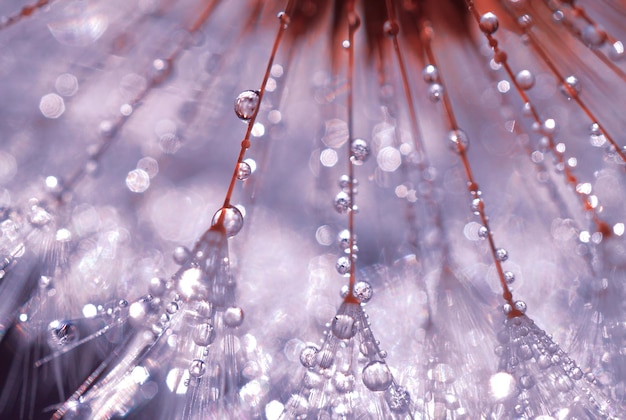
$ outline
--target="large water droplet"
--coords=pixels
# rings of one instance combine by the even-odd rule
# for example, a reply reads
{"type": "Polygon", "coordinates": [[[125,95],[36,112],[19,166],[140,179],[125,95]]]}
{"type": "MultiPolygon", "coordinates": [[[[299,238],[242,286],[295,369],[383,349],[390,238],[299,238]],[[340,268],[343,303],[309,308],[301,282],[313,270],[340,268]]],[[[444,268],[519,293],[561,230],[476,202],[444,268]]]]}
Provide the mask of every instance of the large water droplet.
{"type": "Polygon", "coordinates": [[[232,206],[227,206],[229,207],[224,207],[217,211],[213,217],[212,222],[212,226],[221,225],[224,229],[228,237],[236,236],[241,230],[243,228],[244,222],[243,216],[240,211],[236,207],[232,206]]]}
{"type": "Polygon", "coordinates": [[[332,331],[335,336],[340,339],[349,339],[353,337],[356,333],[356,327],[355,320],[352,316],[344,314],[337,314],[332,323],[332,331]]]}
{"type": "Polygon", "coordinates": [[[257,111],[258,106],[260,97],[258,91],[251,90],[247,90],[239,94],[235,101],[234,109],[236,114],[241,120],[245,121],[249,121],[254,115],[257,111]]]}
{"type": "Polygon", "coordinates": [[[362,373],[362,379],[365,386],[372,391],[384,391],[388,389],[394,379],[387,365],[381,361],[374,361],[366,365],[362,373]]]}
{"type": "Polygon", "coordinates": [[[213,326],[209,322],[205,322],[199,324],[194,327],[193,335],[193,339],[195,343],[199,346],[207,346],[213,342],[215,335],[213,326]]]}

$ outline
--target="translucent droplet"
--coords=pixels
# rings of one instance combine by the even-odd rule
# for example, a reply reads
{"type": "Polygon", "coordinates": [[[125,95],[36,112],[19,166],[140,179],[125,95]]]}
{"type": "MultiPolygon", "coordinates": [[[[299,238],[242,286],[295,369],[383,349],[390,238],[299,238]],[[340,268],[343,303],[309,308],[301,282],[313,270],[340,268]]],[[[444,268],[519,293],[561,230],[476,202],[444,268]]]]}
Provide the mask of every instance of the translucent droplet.
{"type": "Polygon", "coordinates": [[[593,24],[589,24],[582,29],[581,34],[582,39],[584,43],[588,46],[596,48],[603,45],[607,39],[607,35],[605,31],[600,27],[593,24]]]}
{"type": "Polygon", "coordinates": [[[362,379],[365,386],[372,391],[386,391],[390,386],[393,380],[392,375],[386,363],[379,361],[372,361],[364,367],[362,374],[362,379]]]}
{"type": "Polygon", "coordinates": [[[506,283],[508,284],[512,284],[515,280],[515,275],[514,273],[509,271],[505,271],[504,274],[504,278],[506,283]]]}
{"type": "Polygon", "coordinates": [[[518,311],[522,313],[525,313],[527,309],[527,304],[523,301],[519,300],[515,302],[514,303],[514,308],[518,311]]]}
{"type": "Polygon", "coordinates": [[[469,144],[469,139],[466,133],[459,129],[449,131],[447,138],[448,142],[451,149],[452,150],[459,153],[465,151],[469,144]]]}
{"type": "Polygon", "coordinates": [[[141,169],[134,169],[127,174],[126,181],[126,185],[131,192],[139,193],[143,193],[149,188],[150,184],[150,176],[145,170],[141,169]]]}
{"type": "Polygon", "coordinates": [[[480,227],[478,230],[478,237],[481,239],[485,239],[489,236],[489,232],[488,229],[484,226],[480,226],[480,227]]]}
{"type": "Polygon", "coordinates": [[[366,141],[362,139],[355,139],[351,144],[351,154],[352,152],[351,159],[352,163],[356,165],[362,165],[368,158],[370,153],[368,145],[366,141]]]}
{"type": "Polygon", "coordinates": [[[159,84],[165,81],[171,75],[172,71],[172,64],[170,60],[166,59],[155,59],[152,64],[151,79],[154,84],[159,84]]]}
{"type": "Polygon", "coordinates": [[[48,343],[52,348],[65,346],[71,344],[79,339],[79,333],[77,327],[73,324],[67,321],[55,321],[50,322],[48,329],[49,336],[48,337],[48,343]]]}
{"type": "Polygon", "coordinates": [[[351,266],[351,262],[349,257],[345,256],[340,256],[342,257],[339,257],[336,263],[336,269],[339,274],[344,275],[350,273],[351,266]]]}
{"type": "Polygon", "coordinates": [[[518,24],[524,29],[530,28],[533,24],[533,20],[531,16],[527,14],[524,14],[518,18],[518,24]]]}
{"type": "Polygon", "coordinates": [[[228,327],[233,328],[238,327],[243,324],[244,317],[244,313],[242,309],[238,307],[228,307],[224,312],[224,324],[228,327]]]}
{"type": "Polygon", "coordinates": [[[260,97],[258,91],[250,90],[246,90],[238,95],[235,101],[234,109],[237,117],[244,121],[248,121],[254,116],[257,111],[260,97]]]}
{"type": "Polygon", "coordinates": [[[373,295],[373,288],[368,282],[364,281],[359,281],[354,285],[353,292],[354,297],[362,303],[366,303],[370,301],[373,295]]]}
{"type": "Polygon", "coordinates": [[[477,197],[472,200],[471,204],[471,208],[472,212],[476,215],[480,215],[482,212],[484,208],[484,203],[482,199],[483,198],[477,197]]]}
{"type": "Polygon", "coordinates": [[[313,346],[306,346],[300,354],[300,361],[303,366],[307,368],[311,368],[316,365],[317,359],[318,349],[313,346]]]}
{"type": "Polygon", "coordinates": [[[535,77],[533,73],[528,70],[524,69],[524,70],[519,71],[515,77],[515,80],[519,87],[524,90],[529,90],[534,86],[535,82],[535,77]]]}
{"type": "Polygon", "coordinates": [[[399,32],[400,28],[398,22],[394,20],[388,20],[384,22],[383,29],[384,32],[386,36],[392,37],[396,36],[399,32]]]}
{"type": "Polygon", "coordinates": [[[353,337],[356,333],[356,324],[355,320],[352,316],[344,314],[337,314],[333,320],[332,325],[332,331],[335,336],[340,339],[349,339],[353,337]]]}
{"type": "Polygon", "coordinates": [[[429,92],[429,97],[432,102],[438,102],[442,97],[444,93],[444,88],[442,87],[444,86],[439,83],[432,83],[429,87],[428,94],[429,92]]]}
{"type": "MultiPolygon", "coordinates": [[[[349,194],[350,190],[350,177],[347,175],[342,175],[339,180],[339,186],[342,190],[344,192],[348,194],[349,194]]],[[[353,179],[352,182],[352,189],[355,194],[358,192],[357,187],[358,183],[358,179],[353,179]]]]}
{"type": "Polygon", "coordinates": [[[351,200],[349,195],[341,190],[335,197],[334,202],[334,206],[335,210],[341,214],[346,214],[350,210],[351,206],[351,200]]]}
{"type": "Polygon", "coordinates": [[[439,76],[437,67],[433,65],[427,65],[423,70],[422,75],[424,79],[424,81],[430,84],[431,83],[435,83],[439,81],[439,76]]]}
{"type": "Polygon", "coordinates": [[[195,343],[199,346],[207,346],[211,344],[215,338],[215,334],[213,326],[207,322],[202,323],[198,324],[194,327],[193,335],[193,339],[195,343]]]}
{"type": "Polygon", "coordinates": [[[290,17],[286,12],[282,11],[277,14],[277,17],[281,23],[282,27],[285,29],[287,29],[290,23],[291,22],[290,17]]]}
{"type": "Polygon", "coordinates": [[[521,344],[517,349],[516,354],[519,359],[524,360],[528,360],[532,358],[533,354],[532,350],[530,346],[526,344],[521,344]]]}
{"type": "Polygon", "coordinates": [[[614,61],[618,61],[624,58],[625,54],[625,49],[623,44],[621,41],[617,41],[612,44],[610,49],[609,52],[609,57],[614,61]]]}
{"type": "Polygon", "coordinates": [[[240,232],[243,227],[244,223],[243,215],[241,213],[237,208],[233,206],[224,207],[217,211],[213,217],[212,222],[212,226],[219,225],[223,227],[228,237],[232,237],[236,235],[240,232]]]}
{"type": "Polygon", "coordinates": [[[578,97],[579,93],[580,93],[582,88],[579,80],[575,76],[571,75],[566,78],[564,83],[561,87],[561,91],[567,99],[572,99],[578,97]]]}
{"type": "Polygon", "coordinates": [[[487,12],[480,17],[479,25],[481,30],[486,34],[490,35],[496,32],[499,26],[499,22],[497,16],[491,12],[487,12]]]}
{"type": "Polygon", "coordinates": [[[171,315],[175,314],[178,310],[179,309],[179,305],[175,302],[171,302],[167,305],[166,310],[166,312],[171,315]]]}
{"type": "Polygon", "coordinates": [[[497,261],[503,262],[507,260],[508,258],[508,252],[503,248],[500,248],[496,249],[496,258],[499,260],[497,261]]]}
{"type": "Polygon", "coordinates": [[[250,165],[244,161],[245,162],[242,162],[238,163],[237,171],[237,175],[236,175],[238,180],[247,180],[250,176],[252,172],[250,165]]]}
{"type": "Polygon", "coordinates": [[[206,372],[206,366],[205,362],[199,359],[194,359],[191,363],[189,369],[189,375],[194,378],[201,378],[206,372]]]}
{"type": "Polygon", "coordinates": [[[174,262],[179,265],[183,265],[190,257],[191,253],[188,248],[187,248],[183,246],[178,246],[174,249],[173,256],[174,262]]]}

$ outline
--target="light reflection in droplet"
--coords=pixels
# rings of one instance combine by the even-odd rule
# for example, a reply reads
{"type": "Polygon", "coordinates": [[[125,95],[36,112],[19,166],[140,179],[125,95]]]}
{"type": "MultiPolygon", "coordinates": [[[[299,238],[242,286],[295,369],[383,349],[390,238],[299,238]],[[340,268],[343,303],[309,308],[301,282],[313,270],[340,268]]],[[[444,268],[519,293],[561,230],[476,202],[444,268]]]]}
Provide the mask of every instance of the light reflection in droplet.
{"type": "Polygon", "coordinates": [[[398,169],[401,164],[401,155],[399,151],[393,147],[389,146],[381,149],[377,156],[377,162],[380,169],[386,172],[393,172],[398,169]]]}
{"type": "Polygon", "coordinates": [[[126,184],[129,190],[136,193],[140,193],[144,192],[149,188],[150,184],[150,176],[145,170],[141,169],[136,169],[129,172],[126,179],[126,184]]]}
{"type": "Polygon", "coordinates": [[[39,108],[41,112],[46,118],[55,119],[60,117],[65,111],[65,105],[64,101],[62,97],[55,93],[51,93],[43,96],[40,101],[39,108]]]}
{"type": "Polygon", "coordinates": [[[55,82],[55,88],[61,96],[70,97],[76,94],[79,88],[78,79],[73,75],[69,73],[64,73],[57,78],[55,82]]]}

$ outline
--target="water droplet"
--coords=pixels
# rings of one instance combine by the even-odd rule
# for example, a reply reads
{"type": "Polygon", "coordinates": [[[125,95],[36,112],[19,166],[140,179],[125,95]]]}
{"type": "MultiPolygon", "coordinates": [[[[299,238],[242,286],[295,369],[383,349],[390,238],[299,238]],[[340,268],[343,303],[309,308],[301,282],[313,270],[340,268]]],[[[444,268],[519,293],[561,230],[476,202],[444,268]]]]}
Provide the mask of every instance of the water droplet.
{"type": "MultiPolygon", "coordinates": [[[[350,245],[350,231],[347,229],[343,229],[345,230],[340,231],[337,237],[337,240],[340,248],[344,250],[349,249],[350,245]]],[[[354,245],[356,242],[356,237],[354,237],[352,241],[354,245]]]]}
{"type": "Polygon", "coordinates": [[[487,12],[480,17],[479,25],[481,30],[486,34],[490,35],[496,32],[499,26],[499,22],[497,16],[491,12],[487,12]]]}
{"type": "Polygon", "coordinates": [[[337,314],[333,320],[332,325],[332,331],[335,336],[340,339],[349,339],[353,337],[356,333],[356,325],[355,320],[352,316],[344,314],[337,314]]]}
{"type": "Polygon", "coordinates": [[[138,193],[143,193],[149,188],[150,184],[150,176],[145,170],[141,169],[134,169],[127,174],[126,181],[126,185],[131,192],[138,193]]]}
{"type": "Polygon", "coordinates": [[[291,22],[290,17],[286,12],[282,11],[277,14],[277,18],[278,18],[281,24],[284,29],[287,29],[290,23],[291,22]]]}
{"type": "Polygon", "coordinates": [[[482,199],[483,198],[477,197],[472,200],[471,204],[471,208],[472,212],[476,215],[480,215],[482,212],[484,208],[484,203],[482,199]]]}
{"type": "Polygon", "coordinates": [[[194,327],[193,335],[193,339],[195,343],[199,346],[207,346],[211,344],[215,338],[215,334],[213,326],[207,322],[202,323],[198,324],[194,327]]]}
{"type": "Polygon", "coordinates": [[[59,321],[55,320],[50,323],[48,327],[48,344],[53,348],[60,347],[71,344],[79,339],[79,332],[77,327],[68,321],[59,321]]]}
{"type": "Polygon", "coordinates": [[[528,90],[532,88],[535,84],[535,77],[533,73],[528,70],[524,69],[524,70],[519,71],[515,77],[515,80],[519,87],[524,90],[528,90]]]}
{"type": "Polygon", "coordinates": [[[567,99],[572,99],[577,97],[581,91],[582,87],[579,80],[575,76],[571,75],[566,78],[563,84],[560,89],[567,99]]]}
{"type": "Polygon", "coordinates": [[[497,261],[503,262],[507,260],[508,258],[508,252],[503,248],[500,248],[496,249],[496,258],[499,260],[497,261]]]}
{"type": "Polygon", "coordinates": [[[237,175],[236,176],[238,180],[247,180],[250,176],[252,172],[250,165],[244,161],[245,162],[242,162],[238,163],[237,171],[237,175]]]}
{"type": "Polygon", "coordinates": [[[354,297],[362,303],[366,303],[370,301],[373,295],[373,288],[368,282],[364,281],[359,281],[354,285],[353,292],[354,297]]]}
{"type": "Polygon", "coordinates": [[[466,150],[469,144],[469,139],[466,133],[459,129],[449,131],[447,138],[449,145],[452,151],[460,153],[466,150]]]}
{"type": "Polygon", "coordinates": [[[225,232],[228,237],[232,237],[238,234],[241,230],[243,228],[244,222],[243,216],[240,211],[236,207],[232,206],[227,206],[229,207],[224,207],[217,211],[213,217],[212,222],[212,226],[220,225],[224,228],[225,232]]]}
{"type": "Polygon", "coordinates": [[[519,380],[520,386],[523,389],[529,389],[533,387],[535,383],[535,381],[533,377],[529,375],[522,375],[519,380]]]}
{"type": "Polygon", "coordinates": [[[524,14],[518,18],[518,24],[519,24],[521,28],[526,29],[530,28],[533,24],[533,20],[531,16],[527,14],[524,14]]]}
{"type": "Polygon", "coordinates": [[[480,226],[480,227],[478,230],[478,237],[481,239],[485,239],[488,237],[489,233],[488,229],[484,226],[480,226]]]}
{"type": "Polygon", "coordinates": [[[341,190],[335,197],[334,202],[334,206],[335,210],[341,214],[346,214],[350,210],[351,206],[351,200],[349,195],[341,190]]]}
{"type": "Polygon", "coordinates": [[[589,24],[582,29],[581,34],[582,39],[584,43],[588,46],[596,48],[603,45],[607,39],[607,35],[605,31],[600,27],[593,24],[589,24]]]}
{"type": "Polygon", "coordinates": [[[307,368],[311,368],[315,366],[317,359],[318,349],[313,346],[307,346],[301,351],[300,356],[300,361],[303,366],[307,368]]]}
{"type": "Polygon", "coordinates": [[[370,153],[368,145],[366,141],[362,139],[355,139],[351,144],[351,150],[352,154],[350,158],[353,164],[358,165],[362,165],[367,159],[370,153]]]}
{"type": "Polygon", "coordinates": [[[429,65],[425,66],[422,72],[422,76],[423,76],[425,82],[429,83],[435,83],[439,81],[439,76],[437,67],[429,64],[429,65]]]}
{"type": "Polygon", "coordinates": [[[391,373],[386,363],[377,360],[371,362],[364,367],[362,374],[362,379],[365,386],[372,391],[384,391],[389,388],[393,380],[391,373]]]}
{"type": "Polygon", "coordinates": [[[518,357],[522,360],[529,360],[533,357],[533,353],[531,347],[527,344],[522,344],[517,348],[516,353],[517,357],[518,357]]]}
{"type": "Polygon", "coordinates": [[[610,49],[609,52],[609,57],[614,61],[618,61],[624,58],[625,54],[625,49],[623,44],[621,41],[617,41],[612,44],[610,49]]]}
{"type": "Polygon", "coordinates": [[[514,302],[514,308],[518,311],[522,313],[525,313],[527,309],[527,306],[525,302],[520,300],[514,302]]]}
{"type": "Polygon", "coordinates": [[[244,121],[248,121],[254,116],[257,111],[260,97],[258,91],[250,90],[246,90],[238,95],[235,101],[234,109],[237,117],[244,121]]]}
{"type": "Polygon", "coordinates": [[[162,83],[171,75],[172,71],[172,64],[170,60],[166,59],[155,59],[152,64],[151,78],[154,85],[162,83]]]}
{"type": "Polygon", "coordinates": [[[504,274],[504,278],[506,283],[508,284],[512,284],[515,280],[515,275],[514,273],[509,271],[505,271],[504,274]]]}
{"type": "Polygon", "coordinates": [[[444,86],[439,83],[432,83],[429,87],[428,94],[429,92],[429,97],[432,102],[438,102],[442,97],[444,93],[444,88],[442,87],[444,86]]]}
{"type": "Polygon", "coordinates": [[[197,378],[201,378],[206,372],[206,366],[205,362],[199,359],[194,359],[191,363],[189,367],[189,375],[192,377],[197,378]]]}
{"type": "Polygon", "coordinates": [[[388,20],[384,22],[383,29],[384,32],[386,36],[392,37],[396,36],[399,32],[400,28],[398,22],[394,20],[388,20]]]}
{"type": "Polygon", "coordinates": [[[238,307],[228,307],[224,312],[224,324],[228,327],[233,328],[238,327],[243,324],[244,317],[244,313],[242,309],[238,307]]]}
{"type": "Polygon", "coordinates": [[[176,313],[178,311],[179,307],[179,305],[175,302],[171,302],[167,305],[166,310],[166,312],[171,315],[176,313]]]}
{"type": "Polygon", "coordinates": [[[173,259],[176,264],[181,265],[182,265],[188,260],[191,255],[191,253],[188,248],[187,248],[183,246],[177,246],[174,250],[173,255],[173,259]]]}
{"type": "Polygon", "coordinates": [[[336,263],[336,269],[339,274],[344,275],[345,275],[349,273],[351,268],[351,262],[349,257],[345,256],[340,256],[342,257],[339,257],[336,263]]]}

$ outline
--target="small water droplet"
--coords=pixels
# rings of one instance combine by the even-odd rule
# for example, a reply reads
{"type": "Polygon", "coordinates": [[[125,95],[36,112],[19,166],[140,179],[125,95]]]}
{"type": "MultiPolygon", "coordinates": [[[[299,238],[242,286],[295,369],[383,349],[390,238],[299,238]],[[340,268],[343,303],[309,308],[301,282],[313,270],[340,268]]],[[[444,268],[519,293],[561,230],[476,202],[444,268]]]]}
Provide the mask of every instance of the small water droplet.
{"type": "Polygon", "coordinates": [[[199,346],[207,346],[213,342],[215,335],[214,329],[211,323],[206,322],[197,324],[194,328],[193,335],[193,339],[195,343],[199,346]]]}
{"type": "Polygon", "coordinates": [[[466,133],[459,129],[449,131],[447,138],[449,146],[452,151],[460,153],[466,150],[469,145],[469,139],[466,133]]]}
{"type": "Polygon", "coordinates": [[[354,297],[362,303],[366,303],[370,301],[373,295],[373,288],[368,282],[364,281],[359,281],[354,285],[353,292],[354,297]]]}
{"type": "Polygon", "coordinates": [[[351,268],[351,262],[349,257],[345,256],[340,256],[342,257],[339,257],[336,263],[336,269],[339,274],[344,275],[345,275],[349,273],[351,268]]]}
{"type": "Polygon", "coordinates": [[[487,12],[480,17],[479,26],[482,32],[490,35],[496,32],[499,27],[499,22],[497,16],[491,12],[487,12]]]}
{"type": "Polygon", "coordinates": [[[356,165],[362,165],[366,161],[369,156],[370,152],[368,145],[366,141],[362,139],[355,139],[351,144],[351,162],[356,165]]]}
{"type": "Polygon", "coordinates": [[[317,358],[318,350],[315,346],[307,346],[301,351],[300,356],[300,361],[303,366],[307,368],[313,368],[317,362],[317,358]]]}
{"type": "Polygon", "coordinates": [[[430,84],[433,83],[437,83],[439,80],[439,76],[437,67],[433,65],[429,64],[429,65],[425,66],[422,72],[422,76],[423,76],[425,82],[430,84]]]}
{"type": "Polygon", "coordinates": [[[194,359],[191,363],[189,369],[189,375],[192,377],[197,378],[201,378],[206,372],[206,366],[205,362],[199,359],[194,359]]]}
{"type": "Polygon", "coordinates": [[[502,248],[498,248],[497,250],[496,248],[496,259],[497,257],[498,261],[503,262],[507,260],[508,258],[508,253],[506,249],[502,248]]]}
{"type": "Polygon", "coordinates": [[[335,197],[334,202],[334,206],[335,210],[341,214],[346,214],[350,210],[351,206],[351,200],[349,195],[341,190],[335,197]]]}
{"type": "Polygon", "coordinates": [[[250,176],[252,172],[250,165],[244,161],[245,162],[242,162],[238,163],[237,171],[237,175],[236,176],[238,180],[243,180],[241,181],[247,180],[250,176]]]}
{"type": "Polygon", "coordinates": [[[429,87],[428,94],[429,92],[429,97],[432,102],[438,102],[442,97],[444,93],[444,88],[442,87],[444,86],[439,83],[431,83],[429,87]]]}
{"type": "Polygon", "coordinates": [[[523,301],[519,300],[515,302],[514,303],[514,308],[518,311],[522,313],[525,313],[527,309],[527,304],[523,301]]]}
{"type": "Polygon", "coordinates": [[[228,327],[233,328],[238,327],[243,324],[244,317],[244,313],[242,309],[238,307],[228,307],[224,312],[224,324],[228,327]]]}
{"type": "Polygon", "coordinates": [[[79,339],[79,332],[77,327],[73,324],[67,321],[59,321],[55,320],[50,323],[48,327],[48,343],[52,348],[61,347],[71,344],[79,339]]]}

